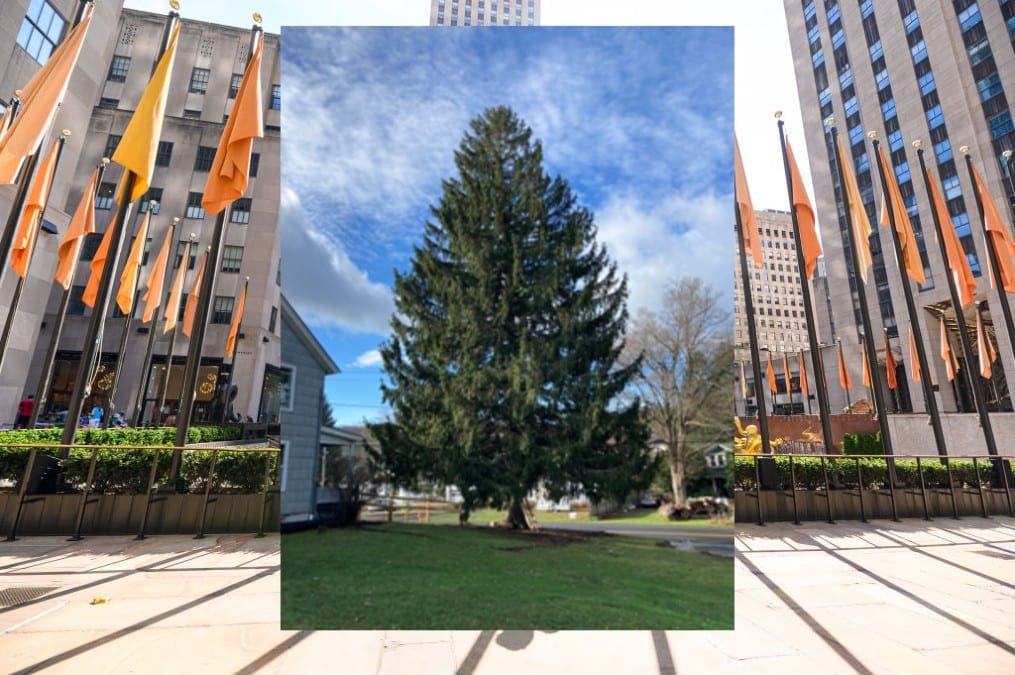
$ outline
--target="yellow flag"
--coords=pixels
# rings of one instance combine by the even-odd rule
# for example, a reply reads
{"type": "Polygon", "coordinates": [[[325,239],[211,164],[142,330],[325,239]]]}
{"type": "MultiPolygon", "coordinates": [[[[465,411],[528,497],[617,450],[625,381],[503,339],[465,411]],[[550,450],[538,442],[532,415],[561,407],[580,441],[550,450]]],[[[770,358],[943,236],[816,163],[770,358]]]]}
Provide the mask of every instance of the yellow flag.
{"type": "Polygon", "coordinates": [[[59,261],[54,280],[62,286],[65,290],[70,288],[74,271],[83,239],[95,231],[94,209],[95,197],[98,188],[99,170],[97,167],[93,172],[92,176],[73,215],[66,234],[59,247],[58,255],[59,261]]]}
{"type": "MultiPolygon", "coordinates": [[[[177,22],[173,29],[166,49],[161,58],[111,159],[136,175],[136,180],[128,201],[133,202],[148,191],[155,164],[172,70],[181,24],[177,22]]],[[[117,202],[122,202],[125,183],[122,183],[117,198],[117,202]]]]}
{"type": "Polygon", "coordinates": [[[740,219],[743,240],[742,244],[743,254],[752,256],[755,266],[762,267],[764,262],[758,226],[750,195],[737,139],[734,136],[735,196],[740,219]]]}
{"type": "Polygon", "coordinates": [[[905,270],[910,279],[922,286],[926,283],[923,265],[917,245],[909,215],[893,170],[886,157],[883,148],[879,145],[877,151],[878,161],[885,176],[888,189],[888,203],[891,209],[890,213],[883,207],[882,226],[890,225],[890,218],[894,217],[895,226],[900,242],[905,270]]]}
{"type": "Polygon", "coordinates": [[[952,381],[957,371],[956,364],[950,346],[948,332],[946,328],[943,315],[939,317],[940,328],[941,358],[945,363],[947,380],[952,381]]]}
{"type": "Polygon", "coordinates": [[[94,6],[90,4],[86,9],[82,20],[74,27],[22,90],[21,103],[17,117],[10,123],[10,109],[5,112],[9,126],[0,139],[0,184],[9,184],[15,181],[23,159],[38,150],[46,133],[50,128],[66,91],[68,83],[77,61],[94,12],[94,6]]]}
{"type": "Polygon", "coordinates": [[[843,196],[846,208],[851,215],[852,228],[851,235],[855,242],[855,247],[858,253],[855,260],[856,270],[866,284],[868,271],[872,264],[869,240],[872,230],[868,217],[861,198],[851,163],[847,158],[841,142],[838,146],[838,155],[843,188],[843,196]]]}
{"type": "Polygon", "coordinates": [[[801,245],[801,250],[805,263],[805,278],[810,279],[816,266],[817,260],[822,254],[822,249],[816,228],[816,221],[813,208],[807,196],[802,177],[798,168],[788,140],[784,143],[791,176],[791,206],[796,216],[801,245]]]}
{"type": "Polygon", "coordinates": [[[162,298],[166,268],[174,235],[175,226],[171,225],[166,234],[164,242],[152,266],[145,284],[146,292],[143,298],[145,305],[141,320],[145,323],[151,321],[157,310],[162,298]]]}
{"type": "Polygon", "coordinates": [[[242,196],[247,186],[253,139],[263,137],[263,128],[260,72],[262,60],[263,34],[255,45],[243,77],[231,112],[224,128],[206,183],[202,200],[202,207],[210,215],[217,215],[231,202],[242,196]]]}
{"type": "Polygon", "coordinates": [[[196,316],[196,310],[208,254],[206,253],[202,258],[197,270],[190,293],[188,296],[184,311],[182,333],[189,338],[191,336],[194,323],[196,316]]]}
{"type": "Polygon", "coordinates": [[[138,281],[138,272],[141,266],[141,262],[150,224],[151,208],[146,212],[138,231],[121,275],[119,290],[116,297],[117,305],[124,314],[130,314],[133,309],[133,303],[138,281]]]}
{"type": "MultiPolygon", "coordinates": [[[[226,357],[229,358],[233,356],[240,325],[242,321],[243,315],[245,308],[245,301],[247,288],[245,283],[238,301],[234,313],[231,327],[228,335],[225,352],[226,357]]],[[[743,362],[741,366],[743,369],[743,362]]]]}
{"type": "Polygon", "coordinates": [[[94,308],[103,271],[109,252],[116,215],[114,212],[113,220],[107,227],[105,233],[95,254],[89,265],[90,271],[90,275],[82,296],[82,301],[86,306],[94,308]]]}
{"type": "Polygon", "coordinates": [[[928,166],[926,172],[927,182],[930,187],[929,191],[932,203],[941,226],[946,251],[947,263],[956,285],[963,308],[973,301],[976,290],[976,282],[961,243],[952,223],[951,217],[938,189],[932,174],[928,166]]]}
{"type": "Polygon", "coordinates": [[[178,321],[180,303],[183,291],[184,281],[189,259],[192,242],[187,242],[180,264],[177,271],[164,314],[165,322],[164,333],[169,333],[174,329],[178,321]]]}
{"type": "Polygon", "coordinates": [[[25,278],[36,239],[40,220],[45,210],[57,165],[60,141],[56,141],[36,172],[27,193],[17,229],[13,239],[10,257],[11,266],[21,278],[25,278]]]}
{"type": "Polygon", "coordinates": [[[792,379],[789,365],[788,354],[784,352],[783,355],[783,366],[785,383],[784,384],[784,389],[786,394],[791,394],[792,379]]]}

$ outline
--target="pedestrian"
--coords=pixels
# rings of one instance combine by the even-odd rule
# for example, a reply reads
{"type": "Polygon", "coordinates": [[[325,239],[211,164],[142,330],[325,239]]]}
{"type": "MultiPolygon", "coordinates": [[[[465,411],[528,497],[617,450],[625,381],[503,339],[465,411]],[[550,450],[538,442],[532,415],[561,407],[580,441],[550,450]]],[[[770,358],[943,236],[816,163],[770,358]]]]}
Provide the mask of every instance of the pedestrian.
{"type": "Polygon", "coordinates": [[[34,409],[34,395],[30,394],[18,404],[18,413],[14,428],[27,428],[28,423],[34,409]]]}
{"type": "Polygon", "coordinates": [[[93,429],[98,429],[101,425],[104,413],[104,409],[101,404],[97,404],[92,408],[88,426],[93,429]]]}

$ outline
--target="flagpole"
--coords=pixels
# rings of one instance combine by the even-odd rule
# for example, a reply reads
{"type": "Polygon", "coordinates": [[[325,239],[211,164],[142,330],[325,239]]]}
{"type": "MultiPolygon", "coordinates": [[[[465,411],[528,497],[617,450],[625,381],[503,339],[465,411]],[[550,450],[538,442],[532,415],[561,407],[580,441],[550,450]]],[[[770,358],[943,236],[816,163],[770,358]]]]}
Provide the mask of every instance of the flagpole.
{"type": "MultiPolygon", "coordinates": [[[[800,350],[798,353],[798,364],[799,366],[801,383],[806,385],[806,372],[804,368],[804,357],[803,359],[804,350],[800,350]]],[[[809,392],[809,386],[808,388],[808,393],[804,395],[807,407],[807,412],[808,416],[812,415],[812,407],[809,392]]],[[[803,393],[803,387],[802,389],[802,395],[803,393]]]]}
{"type": "MultiPolygon", "coordinates": [[[[131,425],[135,428],[139,426],[143,418],[144,395],[146,391],[154,346],[157,332],[156,327],[158,320],[158,314],[162,309],[162,305],[165,294],[160,292],[152,319],[145,353],[140,370],[140,377],[133,412],[131,425]]],[[[162,275],[163,281],[169,276],[172,257],[167,255],[162,275]]],[[[170,236],[174,234],[180,218],[174,216],[170,231],[170,236]]],[[[158,412],[161,414],[161,404],[158,412]]]]}
{"type": "MultiPolygon", "coordinates": [[[[166,374],[163,380],[158,406],[158,411],[160,426],[163,422],[162,412],[166,402],[169,382],[172,370],[172,363],[174,356],[176,338],[180,328],[180,313],[181,307],[178,303],[175,309],[176,315],[170,337],[166,358],[166,374]]],[[[196,233],[191,233],[189,242],[185,247],[183,257],[181,257],[180,266],[189,266],[190,254],[196,237],[196,233]]],[[[179,421],[179,401],[175,418],[179,421]]],[[[165,318],[169,320],[168,313],[165,318]]],[[[167,313],[169,309],[167,305],[166,309],[167,313]]],[[[185,275],[184,271],[179,272],[185,275]]]]}
{"type": "Polygon", "coordinates": [[[1013,196],[1009,201],[1009,205],[1012,215],[1013,221],[1015,221],[1015,158],[1012,150],[1006,150],[1001,154],[1004,159],[1007,172],[1008,186],[1013,196]]]}
{"type": "Polygon", "coordinates": [[[829,404],[823,362],[817,340],[816,325],[811,297],[810,279],[806,274],[806,264],[804,259],[797,215],[793,203],[793,193],[792,180],[786,146],[784,123],[781,112],[777,112],[778,128],[783,159],[785,176],[790,202],[790,210],[797,261],[800,275],[802,296],[807,327],[808,340],[814,374],[819,411],[826,454],[831,454],[835,446],[831,428],[829,404]]]}
{"type": "MultiPolygon", "coordinates": [[[[959,333],[959,343],[962,348],[962,355],[965,360],[967,369],[971,370],[973,361],[973,348],[969,341],[969,334],[966,327],[966,317],[962,310],[962,301],[948,262],[948,252],[945,246],[943,227],[952,227],[951,223],[942,223],[937,214],[937,208],[930,210],[934,223],[934,229],[941,254],[941,258],[945,263],[945,276],[948,280],[948,292],[952,302],[952,307],[955,311],[955,321],[958,325],[959,333]]],[[[987,446],[987,454],[997,455],[997,446],[983,394],[982,383],[970,372],[973,395],[973,402],[976,406],[976,413],[980,420],[980,427],[983,431],[983,439],[987,446]]],[[[920,161],[920,171],[927,194],[931,194],[930,178],[927,174],[927,164],[923,157],[923,149],[919,140],[912,143],[916,148],[916,155],[920,161]]],[[[925,378],[930,384],[930,371],[923,371],[927,373],[925,378]]]]}
{"type": "MultiPolygon", "coordinates": [[[[202,281],[199,298],[196,307],[194,323],[188,346],[188,352],[181,392],[180,406],[177,420],[176,447],[184,447],[192,417],[194,401],[196,396],[196,386],[200,365],[201,355],[214,288],[220,263],[222,242],[224,237],[226,212],[232,210],[230,206],[221,210],[217,215],[208,256],[208,261],[202,281]]],[[[259,35],[262,31],[259,15],[255,14],[255,23],[251,29],[250,48],[248,52],[248,63],[259,35]]],[[[176,450],[173,454],[170,472],[170,480],[174,479],[178,473],[183,451],[176,450]]]]}
{"type": "MultiPolygon", "coordinates": [[[[71,288],[69,287],[63,290],[60,306],[55,317],[53,330],[45,359],[43,371],[37,385],[35,397],[36,403],[29,421],[29,429],[34,428],[40,413],[45,409],[45,405],[48,401],[58,345],[61,337],[71,293],[71,288]]],[[[95,184],[96,193],[100,188],[103,175],[110,160],[104,157],[97,168],[97,175],[95,184]]],[[[71,264],[70,278],[74,277],[79,256],[75,255],[71,264]]]]}
{"type": "MultiPolygon", "coordinates": [[[[226,399],[223,405],[222,414],[222,423],[226,423],[226,413],[229,401],[229,394],[232,384],[234,371],[238,353],[235,342],[233,348],[232,360],[225,385],[225,389],[226,399]]],[[[249,275],[245,279],[242,297],[245,299],[249,283],[249,275]]],[[[242,315],[238,317],[238,321],[242,324],[242,315]]],[[[237,333],[236,341],[240,340],[237,333]]]]}
{"type": "Polygon", "coordinates": [[[974,187],[974,195],[985,239],[985,243],[1000,305],[1001,307],[1010,346],[1015,354],[1015,329],[1013,329],[1012,313],[1007,295],[1007,291],[1003,286],[999,261],[989,232],[987,228],[984,208],[973,172],[972,162],[968,146],[963,146],[959,149],[964,155],[971,182],[974,187]]]}
{"type": "MultiPolygon", "coordinates": [[[[141,273],[140,263],[135,271],[134,284],[135,291],[128,312],[125,313],[117,357],[108,394],[109,400],[109,406],[104,415],[102,422],[102,428],[108,428],[112,419],[119,377],[125,357],[130,327],[138,302],[140,294],[139,285],[141,273]]],[[[149,227],[143,231],[139,230],[136,236],[146,238],[150,228],[150,216],[149,218],[149,227]]],[[[148,204],[150,212],[158,202],[150,200],[148,204]]]]}
{"type": "MultiPolygon", "coordinates": [[[[846,395],[847,409],[851,415],[853,413],[851,401],[850,396],[850,387],[844,387],[845,397],[846,395]]],[[[841,355],[841,338],[836,337],[836,340],[839,352],[839,355],[841,355]]]]}
{"type": "MultiPolygon", "coordinates": [[[[30,236],[32,240],[29,250],[28,262],[26,262],[25,277],[19,275],[12,298],[10,302],[2,333],[0,337],[0,371],[2,371],[8,352],[8,346],[13,327],[19,308],[29,267],[32,259],[42,225],[49,198],[48,193],[37,223],[31,226],[32,230],[30,236]]],[[[67,139],[71,132],[64,128],[57,140],[57,152],[53,168],[54,176],[58,166],[67,139]]],[[[24,205],[22,201],[22,211],[19,216],[23,215],[24,205]]]]}
{"type": "Polygon", "coordinates": [[[764,397],[764,389],[761,384],[763,380],[760,360],[760,353],[755,316],[751,281],[747,258],[748,254],[744,246],[743,227],[739,208],[735,206],[735,220],[736,234],[740,251],[740,270],[744,295],[746,319],[754,380],[754,391],[757,407],[758,426],[762,442],[762,453],[771,453],[770,439],[768,423],[768,410],[764,397]]]}
{"type": "MultiPolygon", "coordinates": [[[[885,198],[885,202],[888,214],[896,261],[900,276],[908,314],[916,348],[918,362],[921,372],[930,374],[929,364],[924,344],[922,323],[917,311],[903,254],[901,241],[896,224],[896,216],[892,198],[885,198]]],[[[925,407],[929,423],[932,427],[938,454],[947,456],[947,448],[934,391],[929,376],[920,378],[925,400],[925,407]]],[[[889,194],[888,180],[881,159],[880,144],[875,131],[868,134],[871,139],[877,161],[879,175],[883,194],[889,194]]],[[[918,250],[910,253],[919,257],[918,250]]],[[[888,344],[886,328],[886,349],[888,344]]]]}

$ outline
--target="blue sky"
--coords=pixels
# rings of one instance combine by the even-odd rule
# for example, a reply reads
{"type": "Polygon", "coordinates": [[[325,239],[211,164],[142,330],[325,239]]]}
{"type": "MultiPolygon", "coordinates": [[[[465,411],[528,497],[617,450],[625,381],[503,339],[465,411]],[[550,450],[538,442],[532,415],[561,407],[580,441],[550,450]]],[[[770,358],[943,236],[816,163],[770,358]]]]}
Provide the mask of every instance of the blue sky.
{"type": "Polygon", "coordinates": [[[376,350],[389,334],[394,269],[405,270],[440,191],[441,178],[454,174],[453,155],[470,120],[495,104],[512,106],[543,143],[546,171],[566,177],[583,205],[594,211],[601,241],[629,278],[631,311],[657,307],[666,281],[682,275],[703,276],[732,303],[729,213],[732,207],[733,31],[728,28],[554,28],[495,30],[437,30],[413,28],[283,28],[283,59],[283,290],[344,372],[327,380],[326,391],[340,424],[355,424],[385,415],[378,388],[382,374],[376,350]]]}

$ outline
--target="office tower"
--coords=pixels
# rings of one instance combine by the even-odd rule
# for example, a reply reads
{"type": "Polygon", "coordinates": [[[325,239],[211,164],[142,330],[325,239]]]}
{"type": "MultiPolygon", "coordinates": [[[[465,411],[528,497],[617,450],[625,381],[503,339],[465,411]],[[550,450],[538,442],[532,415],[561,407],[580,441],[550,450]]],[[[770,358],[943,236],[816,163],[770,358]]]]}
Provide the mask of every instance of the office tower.
{"type": "Polygon", "coordinates": [[[431,0],[430,25],[451,26],[531,26],[540,24],[540,0],[431,0]]]}
{"type": "MultiPolygon", "coordinates": [[[[0,421],[25,393],[34,392],[42,370],[63,288],[52,284],[58,244],[94,167],[103,156],[111,156],[152,73],[166,23],[166,15],[123,9],[120,2],[100,2],[56,126],[73,132],[61,161],[45,218],[57,226],[60,236],[43,236],[31,268],[15,331],[17,358],[9,358],[0,377],[0,421]]],[[[255,142],[248,190],[230,210],[202,355],[202,378],[198,387],[194,422],[209,418],[214,384],[230,378],[239,390],[232,407],[241,415],[268,421],[278,414],[289,376],[280,363],[280,288],[278,227],[280,158],[280,55],[278,35],[266,34],[261,74],[265,137],[255,142]],[[236,299],[247,276],[250,281],[235,357],[227,360],[223,354],[236,299]]],[[[186,265],[185,291],[190,291],[200,257],[210,243],[214,220],[200,209],[201,196],[222,130],[236,95],[249,52],[250,28],[232,27],[183,19],[154,176],[148,193],[133,207],[121,256],[121,265],[150,200],[155,200],[141,276],[146,279],[173,218],[179,217],[169,274],[186,265]],[[190,233],[197,235],[190,258],[183,261],[183,250],[190,233]]],[[[72,22],[80,3],[70,0],[16,0],[1,7],[0,53],[12,55],[0,65],[0,85],[5,93],[27,81],[72,22]]],[[[47,404],[59,408],[69,402],[91,310],[81,302],[91,260],[115,212],[114,193],[123,169],[112,162],[105,172],[96,202],[96,233],[83,242],[47,404]]],[[[130,415],[138,388],[141,364],[151,324],[142,325],[139,310],[129,325],[125,362],[113,404],[130,415]]],[[[147,420],[164,382],[169,339],[159,320],[152,364],[142,384],[147,420]]],[[[125,320],[111,299],[101,350],[101,364],[109,371],[115,363],[125,320]]],[[[174,410],[179,393],[188,340],[177,335],[166,403],[174,410]]],[[[0,308],[5,314],[15,275],[5,273],[0,308]]],[[[0,209],[8,209],[14,189],[0,187],[0,209]]],[[[106,395],[101,377],[85,407],[106,395]]]]}
{"type": "MultiPolygon", "coordinates": [[[[966,145],[1000,209],[1010,216],[1012,185],[1004,170],[1002,152],[1015,148],[1015,134],[1008,97],[1015,95],[1015,1],[1009,0],[928,0],[922,3],[911,0],[784,0],[819,220],[828,273],[828,286],[835,330],[851,362],[858,364],[860,328],[855,279],[847,271],[846,219],[836,205],[840,182],[834,169],[828,118],[834,118],[840,140],[852,162],[866,211],[878,233],[870,238],[874,270],[867,288],[876,342],[883,353],[882,329],[886,329],[909,374],[908,318],[890,233],[879,226],[881,186],[868,134],[875,130],[891,164],[910,214],[927,281],[914,291],[919,321],[944,412],[969,411],[972,403],[963,377],[949,383],[940,357],[939,317],[943,315],[953,336],[955,330],[945,271],[934,233],[931,209],[912,142],[919,140],[946,201],[951,221],[942,225],[955,228],[978,281],[977,301],[988,301],[984,313],[988,333],[998,341],[1003,368],[996,367],[989,387],[992,410],[1011,410],[1004,372],[1015,373],[1011,348],[985,274],[987,259],[973,190],[960,148],[966,145]]],[[[922,390],[906,377],[899,378],[916,411],[925,410],[922,390]]],[[[966,317],[976,320],[970,306],[966,317]]]]}

